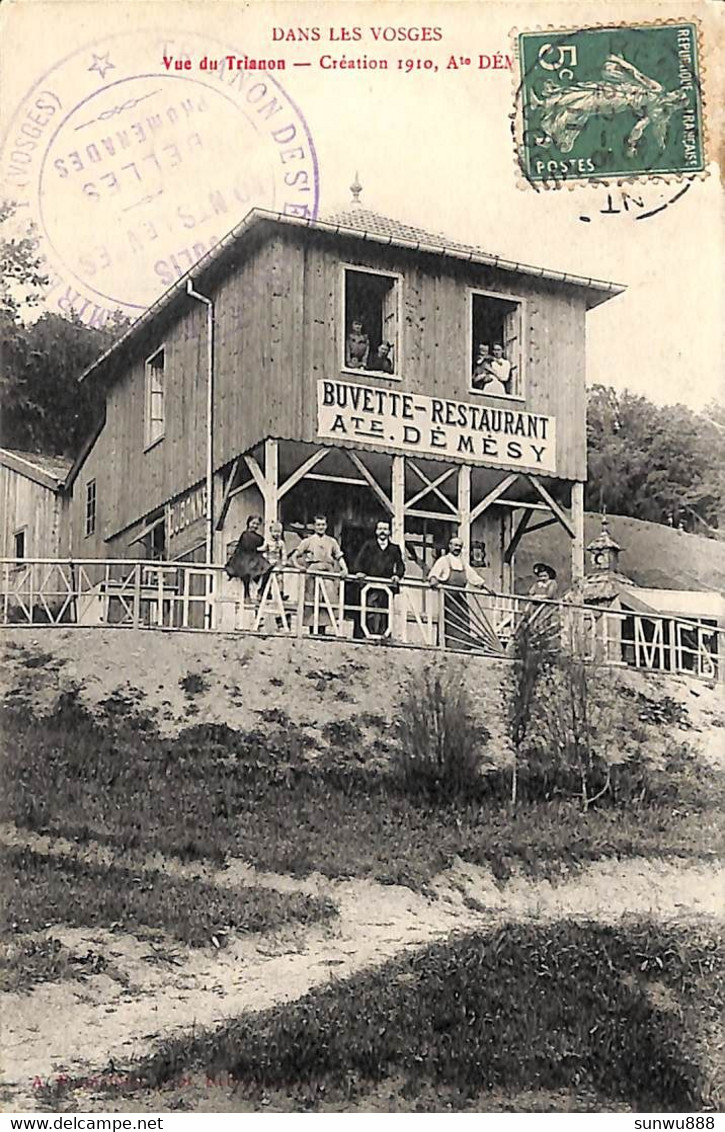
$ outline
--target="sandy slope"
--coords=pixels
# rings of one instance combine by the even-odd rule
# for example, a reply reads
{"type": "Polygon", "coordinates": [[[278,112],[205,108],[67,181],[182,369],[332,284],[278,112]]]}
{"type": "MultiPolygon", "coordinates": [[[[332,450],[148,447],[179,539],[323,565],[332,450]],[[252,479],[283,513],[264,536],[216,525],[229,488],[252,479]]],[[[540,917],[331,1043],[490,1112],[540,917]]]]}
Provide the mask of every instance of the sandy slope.
{"type": "MultiPolygon", "coordinates": [[[[41,630],[31,627],[3,630],[0,647],[5,689],[19,689],[39,711],[48,710],[63,689],[76,685],[90,708],[117,690],[136,701],[141,709],[153,711],[160,730],[172,736],[185,726],[201,722],[227,723],[232,728],[245,729],[260,726],[260,712],[280,710],[324,747],[321,730],[328,722],[354,720],[371,736],[377,729],[365,720],[376,719],[382,729],[394,721],[401,691],[411,674],[425,665],[442,663],[436,652],[336,641],[281,639],[222,634],[87,628],[41,630]],[[187,695],[180,682],[191,674],[200,676],[204,690],[187,695]]],[[[669,695],[685,705],[692,729],[687,738],[699,742],[705,758],[725,766],[725,708],[721,689],[686,677],[668,677],[620,669],[621,680],[656,699],[669,695]]],[[[492,735],[492,748],[505,749],[500,707],[501,685],[508,677],[508,662],[481,657],[448,658],[442,662],[453,668],[469,690],[475,710],[492,735]]]]}

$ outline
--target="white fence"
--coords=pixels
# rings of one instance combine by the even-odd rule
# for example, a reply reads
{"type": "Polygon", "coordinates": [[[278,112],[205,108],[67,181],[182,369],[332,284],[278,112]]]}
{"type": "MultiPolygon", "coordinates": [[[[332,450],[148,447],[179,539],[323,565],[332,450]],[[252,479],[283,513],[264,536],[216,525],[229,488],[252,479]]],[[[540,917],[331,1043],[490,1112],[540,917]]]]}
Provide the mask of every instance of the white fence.
{"type": "Polygon", "coordinates": [[[510,653],[512,639],[523,621],[536,622],[547,635],[571,647],[572,641],[591,660],[655,671],[688,673],[710,680],[722,680],[725,657],[725,633],[716,626],[689,619],[630,613],[556,601],[541,601],[510,594],[492,594],[474,589],[433,588],[425,582],[404,579],[399,585],[386,580],[307,573],[289,569],[271,574],[261,592],[245,599],[241,582],[227,579],[223,567],[189,563],[116,560],[0,559],[2,578],[0,624],[110,626],[173,630],[212,630],[290,636],[325,636],[504,657],[510,653]]]}

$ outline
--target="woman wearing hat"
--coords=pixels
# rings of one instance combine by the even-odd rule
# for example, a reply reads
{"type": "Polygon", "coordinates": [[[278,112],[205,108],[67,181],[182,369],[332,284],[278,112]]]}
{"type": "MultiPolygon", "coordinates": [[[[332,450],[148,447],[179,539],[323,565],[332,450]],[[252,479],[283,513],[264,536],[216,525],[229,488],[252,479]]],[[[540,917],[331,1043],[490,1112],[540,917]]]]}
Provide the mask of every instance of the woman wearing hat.
{"type": "Polygon", "coordinates": [[[538,562],[534,564],[533,569],[535,580],[529,591],[529,596],[550,600],[555,599],[557,594],[556,571],[551,565],[543,562],[538,562]]]}
{"type": "Polygon", "coordinates": [[[559,639],[560,633],[560,622],[558,606],[548,603],[556,600],[557,592],[556,571],[549,563],[537,562],[532,569],[536,579],[529,590],[529,596],[532,600],[524,614],[525,619],[530,626],[535,624],[537,633],[542,637],[559,639]]]}

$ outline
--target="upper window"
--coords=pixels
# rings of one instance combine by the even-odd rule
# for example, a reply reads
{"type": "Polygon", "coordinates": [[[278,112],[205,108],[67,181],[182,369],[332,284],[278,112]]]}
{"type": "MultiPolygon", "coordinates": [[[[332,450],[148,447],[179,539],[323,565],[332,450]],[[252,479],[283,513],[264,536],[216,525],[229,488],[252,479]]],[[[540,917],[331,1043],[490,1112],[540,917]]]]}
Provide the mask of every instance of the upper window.
{"type": "Polygon", "coordinates": [[[383,376],[400,376],[399,349],[399,277],[369,270],[344,268],[344,354],[343,365],[346,370],[365,370],[383,376]]]}
{"type": "Polygon", "coordinates": [[[89,480],[86,485],[85,535],[87,537],[95,533],[96,525],[96,480],[89,480]]]}
{"type": "Polygon", "coordinates": [[[471,297],[471,331],[470,388],[474,391],[497,397],[523,397],[522,368],[522,302],[490,294],[474,292],[471,297]]]}
{"type": "Polygon", "coordinates": [[[164,437],[165,429],[165,351],[163,347],[153,354],[146,362],[145,426],[145,447],[149,447],[164,437]]]}
{"type": "Polygon", "coordinates": [[[17,559],[24,559],[26,556],[26,533],[25,529],[17,531],[14,535],[14,557],[17,559]]]}

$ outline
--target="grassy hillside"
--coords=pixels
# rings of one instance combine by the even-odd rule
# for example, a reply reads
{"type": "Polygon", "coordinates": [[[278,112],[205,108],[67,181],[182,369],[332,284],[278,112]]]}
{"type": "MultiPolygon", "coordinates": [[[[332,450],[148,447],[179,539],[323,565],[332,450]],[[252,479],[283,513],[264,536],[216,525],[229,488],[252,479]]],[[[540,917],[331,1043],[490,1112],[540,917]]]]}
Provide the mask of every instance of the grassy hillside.
{"type": "MultiPolygon", "coordinates": [[[[710,539],[657,524],[621,516],[608,516],[609,530],[622,549],[620,564],[622,571],[644,588],[725,590],[725,541],[710,539]]],[[[517,590],[526,591],[533,580],[532,567],[535,561],[543,560],[553,564],[562,579],[568,579],[570,574],[570,539],[558,524],[524,537],[516,554],[517,590]]],[[[588,512],[585,517],[585,543],[589,544],[601,531],[601,515],[588,512]]]]}
{"type": "MultiPolygon", "coordinates": [[[[714,1015],[723,1000],[717,918],[722,892],[723,712],[718,689],[693,681],[623,672],[611,676],[617,718],[606,731],[614,788],[583,810],[579,782],[557,769],[555,744],[519,760],[517,808],[511,809],[512,756],[503,728],[503,693],[513,677],[510,663],[340,642],[106,629],[11,629],[0,640],[5,685],[0,714],[5,749],[0,827],[0,868],[15,879],[0,927],[0,978],[13,1096],[26,1089],[21,1108],[246,1111],[554,1111],[715,1110],[722,1074],[713,1061],[719,1042],[714,1015]],[[444,736],[457,774],[465,743],[475,771],[456,792],[431,789],[420,768],[439,757],[444,736]],[[442,717],[426,710],[445,678],[456,710],[442,717]],[[405,754],[402,721],[421,742],[405,754]],[[118,1076],[122,1092],[114,1097],[101,1088],[118,1076]],[[428,698],[409,697],[411,678],[428,698]]],[[[596,694],[610,681],[599,673],[596,694]]]]}

